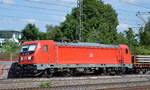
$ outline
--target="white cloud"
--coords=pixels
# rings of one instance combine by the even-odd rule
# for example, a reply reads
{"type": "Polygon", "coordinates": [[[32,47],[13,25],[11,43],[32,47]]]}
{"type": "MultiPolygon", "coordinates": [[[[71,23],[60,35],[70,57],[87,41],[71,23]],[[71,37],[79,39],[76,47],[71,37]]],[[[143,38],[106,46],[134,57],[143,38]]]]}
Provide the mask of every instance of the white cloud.
{"type": "MultiPolygon", "coordinates": [[[[58,0],[60,2],[76,2],[76,0],[58,0]]],[[[30,1],[39,1],[46,2],[50,2],[50,0],[27,0],[30,1]]],[[[57,1],[57,0],[56,0],[56,1],[57,1]]]]}
{"type": "Polygon", "coordinates": [[[24,22],[31,23],[36,23],[38,21],[35,19],[29,18],[27,19],[23,19],[24,22]]]}
{"type": "Polygon", "coordinates": [[[45,24],[49,24],[51,22],[46,21],[42,21],[30,18],[26,19],[22,19],[23,22],[35,24],[36,23],[45,24]]]}
{"type": "Polygon", "coordinates": [[[60,0],[63,2],[76,2],[76,0],[60,0]]]}
{"type": "Polygon", "coordinates": [[[111,0],[108,2],[123,2],[130,3],[134,3],[138,0],[111,0]]]}
{"type": "Polygon", "coordinates": [[[134,3],[138,0],[118,0],[121,1],[129,3],[134,3]]]}
{"type": "Polygon", "coordinates": [[[47,24],[46,25],[50,23],[50,21],[37,21],[37,23],[43,24],[47,24]]]}
{"type": "Polygon", "coordinates": [[[0,1],[4,4],[14,4],[16,3],[12,0],[2,0],[0,1]]]}
{"type": "Polygon", "coordinates": [[[38,24],[42,24],[46,25],[50,23],[50,21],[42,21],[30,18],[28,19],[16,19],[10,18],[12,19],[8,18],[9,19],[3,18],[5,19],[0,19],[1,22],[8,23],[18,23],[16,24],[21,23],[29,24],[28,23],[36,24],[34,23],[38,24]]]}
{"type": "Polygon", "coordinates": [[[67,18],[64,16],[59,16],[56,15],[52,17],[56,19],[54,20],[63,21],[67,18]]]}
{"type": "Polygon", "coordinates": [[[130,25],[122,23],[118,25],[117,28],[118,30],[122,31],[127,29],[131,26],[130,25]]]}
{"type": "Polygon", "coordinates": [[[31,1],[42,1],[40,0],[28,0],[31,1]]]}

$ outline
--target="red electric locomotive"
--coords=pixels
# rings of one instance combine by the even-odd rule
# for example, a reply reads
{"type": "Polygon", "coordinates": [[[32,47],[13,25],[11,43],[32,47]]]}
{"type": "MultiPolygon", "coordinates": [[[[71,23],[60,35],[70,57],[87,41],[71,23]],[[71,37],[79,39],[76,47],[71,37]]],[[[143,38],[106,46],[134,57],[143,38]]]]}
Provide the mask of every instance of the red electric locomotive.
{"type": "Polygon", "coordinates": [[[128,46],[120,44],[121,45],[108,45],[96,43],[86,43],[78,42],[74,43],[60,42],[55,42],[52,40],[40,40],[38,41],[31,41],[23,43],[19,57],[20,71],[19,75],[25,75],[36,76],[43,75],[49,77],[51,77],[53,74],[60,73],[66,76],[71,75],[75,75],[81,73],[108,73],[110,74],[115,73],[115,74],[128,69],[131,69],[133,65],[132,64],[131,55],[128,46]]]}

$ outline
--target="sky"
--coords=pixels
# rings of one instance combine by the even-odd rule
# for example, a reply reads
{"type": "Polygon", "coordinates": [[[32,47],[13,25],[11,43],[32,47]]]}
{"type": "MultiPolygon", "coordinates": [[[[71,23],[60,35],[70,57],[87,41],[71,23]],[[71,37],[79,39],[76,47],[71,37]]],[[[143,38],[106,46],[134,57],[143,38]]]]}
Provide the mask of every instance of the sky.
{"type": "Polygon", "coordinates": [[[118,27],[117,26],[119,32],[122,32],[130,27],[135,31],[133,32],[138,32],[138,31],[141,26],[143,27],[145,23],[143,22],[145,21],[147,22],[150,15],[148,12],[150,12],[150,4],[149,0],[102,0],[107,4],[108,4],[112,5],[113,9],[115,9],[118,15],[119,24],[118,27]],[[138,12],[142,13],[141,14],[140,17],[137,16],[138,12]],[[144,20],[144,21],[142,20],[143,18],[144,20]]]}
{"type": "MultiPolygon", "coordinates": [[[[75,0],[0,0],[0,30],[15,30],[20,31],[24,28],[26,24],[30,23],[34,23],[40,30],[40,31],[45,32],[46,30],[46,25],[58,25],[65,20],[65,16],[71,12],[72,8],[77,6],[77,1],[75,0]]],[[[150,4],[149,0],[102,0],[105,4],[109,4],[112,5],[113,9],[116,10],[116,11],[118,15],[119,24],[117,28],[118,30],[118,32],[122,32],[128,28],[130,27],[133,28],[137,33],[138,28],[143,25],[144,25],[144,22],[138,17],[135,15],[139,12],[143,12],[143,15],[140,16],[146,21],[147,21],[147,19],[150,15],[145,15],[146,12],[150,12],[150,4]]]]}

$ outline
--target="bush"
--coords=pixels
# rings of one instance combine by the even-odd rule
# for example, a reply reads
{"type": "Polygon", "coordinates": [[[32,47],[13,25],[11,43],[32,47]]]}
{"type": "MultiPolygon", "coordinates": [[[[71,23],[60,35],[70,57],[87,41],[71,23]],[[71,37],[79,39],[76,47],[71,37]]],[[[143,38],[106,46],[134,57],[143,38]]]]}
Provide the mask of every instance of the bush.
{"type": "Polygon", "coordinates": [[[8,52],[11,53],[18,52],[20,49],[20,45],[14,42],[8,41],[2,46],[2,48],[3,50],[8,53],[8,52]]]}
{"type": "Polygon", "coordinates": [[[51,82],[45,82],[47,83],[42,83],[38,86],[43,87],[49,87],[53,85],[53,83],[51,82]]]}
{"type": "Polygon", "coordinates": [[[137,47],[136,48],[136,54],[139,55],[150,55],[150,47],[148,46],[139,46],[137,47]]]}

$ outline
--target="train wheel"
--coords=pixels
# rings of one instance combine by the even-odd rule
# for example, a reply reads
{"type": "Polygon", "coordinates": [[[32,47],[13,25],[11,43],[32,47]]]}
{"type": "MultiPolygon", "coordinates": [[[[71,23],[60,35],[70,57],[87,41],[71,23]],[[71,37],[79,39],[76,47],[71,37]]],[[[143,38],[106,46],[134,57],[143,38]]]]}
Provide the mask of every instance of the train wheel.
{"type": "Polygon", "coordinates": [[[42,76],[43,72],[41,71],[35,71],[33,76],[36,77],[42,76]]]}
{"type": "Polygon", "coordinates": [[[54,75],[53,74],[48,68],[46,71],[45,69],[43,76],[45,77],[50,78],[54,75]]]}
{"type": "Polygon", "coordinates": [[[63,71],[63,76],[66,77],[70,77],[71,76],[71,72],[66,72],[68,71],[64,72],[63,71]]]}
{"type": "Polygon", "coordinates": [[[148,71],[144,74],[149,75],[150,75],[150,71],[148,71]]]}
{"type": "Polygon", "coordinates": [[[140,73],[141,75],[145,73],[143,71],[139,71],[139,75],[140,73]]]}

